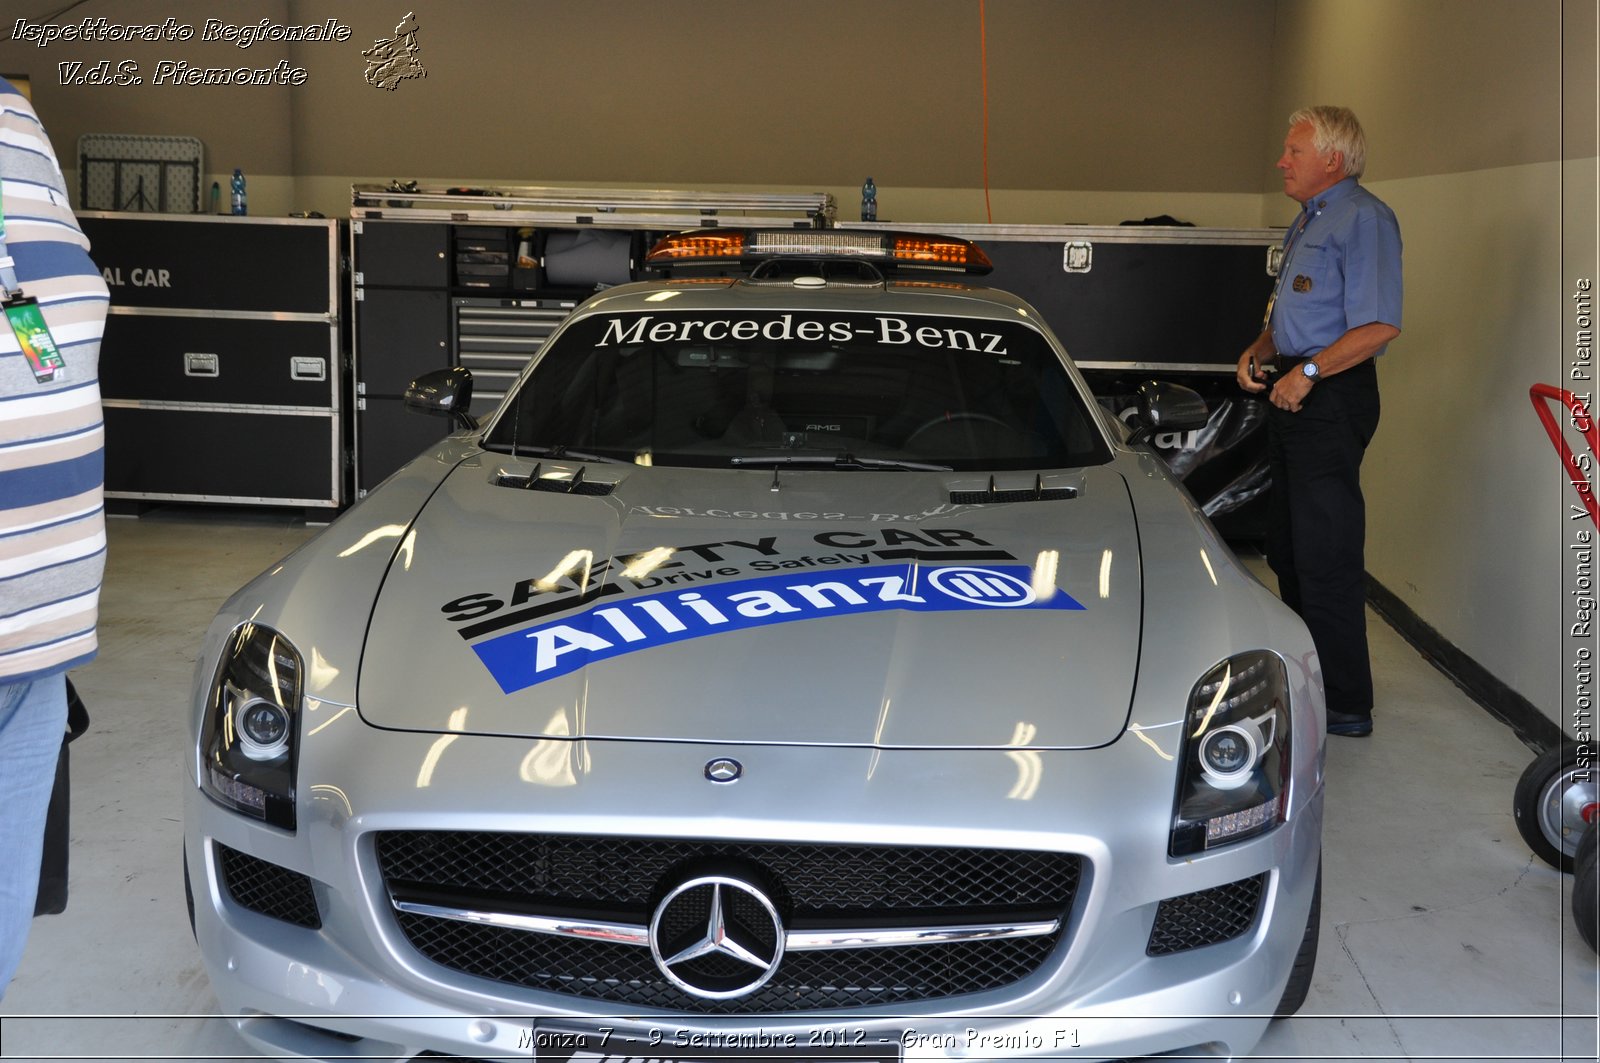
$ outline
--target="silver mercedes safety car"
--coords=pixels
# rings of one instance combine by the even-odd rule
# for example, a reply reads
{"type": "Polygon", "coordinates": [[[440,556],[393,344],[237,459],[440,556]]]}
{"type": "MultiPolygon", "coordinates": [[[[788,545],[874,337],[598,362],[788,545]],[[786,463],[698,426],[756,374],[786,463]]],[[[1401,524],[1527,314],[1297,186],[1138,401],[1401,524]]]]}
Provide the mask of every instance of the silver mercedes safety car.
{"type": "Polygon", "coordinates": [[[978,248],[924,236],[795,230],[683,234],[652,253],[674,276],[596,294],[561,325],[484,425],[465,415],[471,376],[457,368],[418,380],[408,402],[458,417],[463,429],[412,462],[321,534],[232,597],[206,635],[193,700],[185,851],[195,930],[218,1000],[251,1043],[278,1056],[568,1061],[1110,1059],[1160,1052],[1237,1055],[1305,999],[1318,939],[1323,730],[1320,668],[1303,624],[1242,568],[1139,433],[1192,427],[1204,404],[1180,388],[1149,386],[1135,431],[1103,411],[1039,315],[1016,297],[906,267],[982,270],[978,248]]]}

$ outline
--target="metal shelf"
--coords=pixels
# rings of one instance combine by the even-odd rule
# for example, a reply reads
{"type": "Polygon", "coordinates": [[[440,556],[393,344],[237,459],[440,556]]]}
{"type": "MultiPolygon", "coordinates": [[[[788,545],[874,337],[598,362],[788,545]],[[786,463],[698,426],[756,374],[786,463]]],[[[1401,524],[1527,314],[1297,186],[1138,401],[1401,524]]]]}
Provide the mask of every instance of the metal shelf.
{"type": "Polygon", "coordinates": [[[831,193],[791,194],[523,186],[488,186],[465,193],[442,188],[405,188],[368,184],[352,185],[352,217],[391,217],[507,225],[591,224],[622,227],[681,226],[686,213],[712,225],[727,219],[739,224],[763,224],[782,217],[806,225],[830,225],[837,213],[831,193]]]}

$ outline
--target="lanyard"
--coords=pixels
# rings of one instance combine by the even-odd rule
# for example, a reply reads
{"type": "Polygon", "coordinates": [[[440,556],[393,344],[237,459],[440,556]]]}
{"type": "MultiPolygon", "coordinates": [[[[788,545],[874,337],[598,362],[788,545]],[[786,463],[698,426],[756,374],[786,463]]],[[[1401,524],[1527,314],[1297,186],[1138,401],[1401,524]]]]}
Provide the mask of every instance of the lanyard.
{"type": "MultiPolygon", "coordinates": [[[[21,294],[15,271],[14,261],[7,251],[5,240],[5,227],[3,205],[3,197],[0,197],[0,299],[8,300],[15,294],[21,294]]],[[[0,188],[3,188],[3,180],[0,180],[0,188]]]]}
{"type": "Polygon", "coordinates": [[[13,261],[6,249],[3,204],[0,204],[0,302],[7,325],[11,328],[19,349],[36,382],[41,385],[58,384],[66,378],[66,364],[35,299],[26,297],[18,284],[13,261]]]}
{"type": "MultiPolygon", "coordinates": [[[[1278,278],[1267,303],[1262,326],[1263,331],[1269,329],[1273,310],[1285,279],[1288,275],[1291,253],[1298,239],[1306,228],[1311,216],[1311,211],[1303,209],[1299,223],[1287,238],[1280,262],[1278,278]]],[[[3,254],[3,244],[0,244],[0,254],[3,254]]]]}

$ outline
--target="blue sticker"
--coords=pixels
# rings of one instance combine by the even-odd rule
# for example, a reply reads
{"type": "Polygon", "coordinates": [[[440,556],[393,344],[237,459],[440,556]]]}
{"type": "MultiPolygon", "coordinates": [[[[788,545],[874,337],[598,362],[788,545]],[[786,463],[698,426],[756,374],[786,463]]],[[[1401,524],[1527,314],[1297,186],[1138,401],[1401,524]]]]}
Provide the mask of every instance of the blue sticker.
{"type": "Polygon", "coordinates": [[[722,633],[823,617],[890,611],[937,612],[1009,609],[1083,610],[1082,604],[1054,587],[1043,597],[1032,587],[1033,568],[1018,565],[992,567],[885,565],[828,573],[801,572],[726,582],[693,590],[674,590],[611,602],[558,620],[497,637],[474,646],[474,650],[507,695],[607,659],[663,645],[722,633]]]}

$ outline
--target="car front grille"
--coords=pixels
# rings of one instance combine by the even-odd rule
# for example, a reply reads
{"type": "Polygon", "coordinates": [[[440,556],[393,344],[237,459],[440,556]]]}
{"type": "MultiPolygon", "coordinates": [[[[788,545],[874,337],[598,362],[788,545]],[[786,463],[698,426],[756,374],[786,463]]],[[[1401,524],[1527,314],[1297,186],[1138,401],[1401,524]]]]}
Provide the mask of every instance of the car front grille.
{"type": "MultiPolygon", "coordinates": [[[[834,927],[884,928],[1065,920],[1076,895],[1081,873],[1080,858],[1072,854],[1005,850],[672,840],[475,832],[384,832],[375,839],[378,861],[392,900],[420,901],[432,905],[647,925],[664,894],[691,875],[726,872],[762,886],[790,931],[834,927]]],[[[527,988],[640,1007],[711,1013],[773,1013],[854,1008],[942,999],[1003,987],[1027,977],[1043,965],[1063,938],[1062,930],[1036,936],[870,948],[826,948],[785,953],[772,980],[746,996],[730,1000],[701,999],[666,981],[647,948],[590,938],[566,937],[398,911],[394,915],[410,943],[426,957],[451,969],[527,988]]]]}
{"type": "Polygon", "coordinates": [[[222,885],[236,904],[245,909],[298,926],[314,929],[321,928],[321,920],[311,881],[307,876],[218,844],[216,850],[222,885]]]}
{"type": "Polygon", "coordinates": [[[1165,900],[1160,904],[1147,948],[1148,956],[1161,956],[1190,950],[1238,938],[1249,932],[1254,925],[1268,876],[1264,873],[1222,886],[1165,900]]]}

